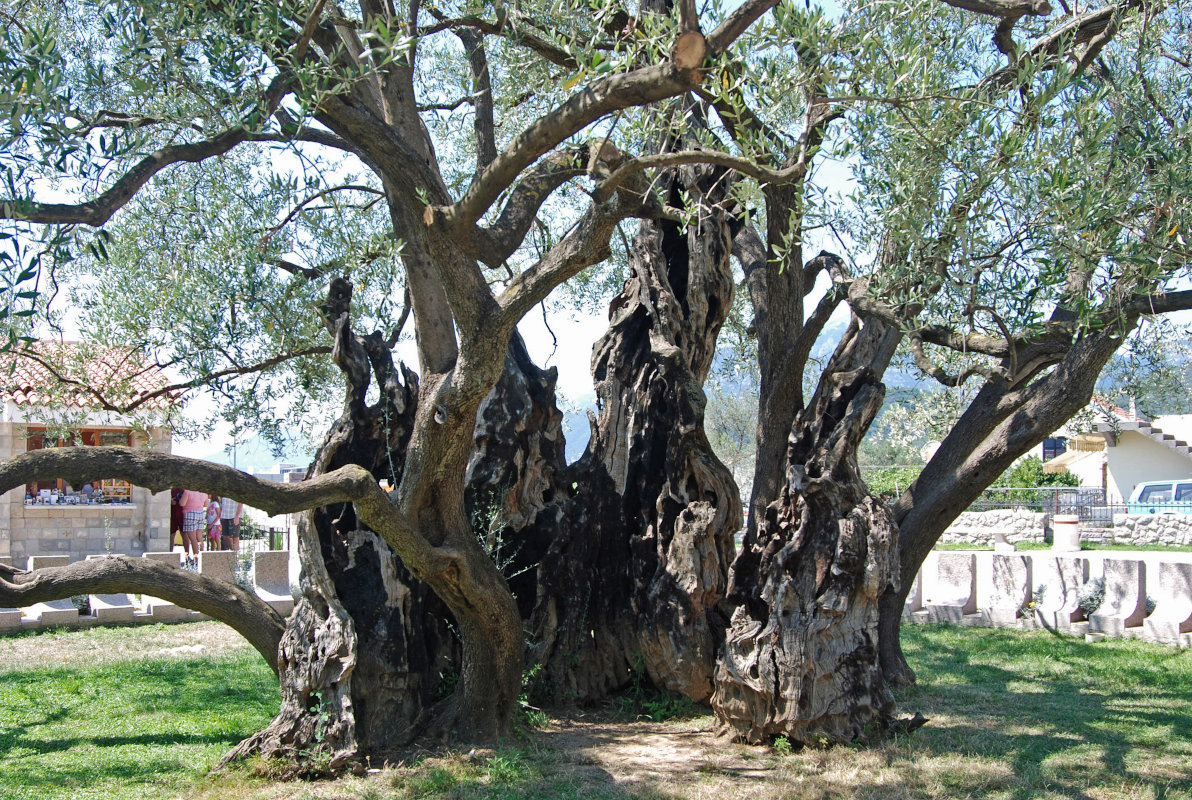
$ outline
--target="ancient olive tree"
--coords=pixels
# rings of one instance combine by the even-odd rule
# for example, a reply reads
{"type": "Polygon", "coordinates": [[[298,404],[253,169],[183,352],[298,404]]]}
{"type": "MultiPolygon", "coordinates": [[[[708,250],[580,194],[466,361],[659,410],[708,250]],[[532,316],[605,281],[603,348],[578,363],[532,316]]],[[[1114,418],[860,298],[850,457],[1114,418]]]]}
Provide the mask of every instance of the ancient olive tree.
{"type": "MultiPolygon", "coordinates": [[[[178,388],[213,384],[235,392],[236,380],[288,363],[293,384],[326,382],[326,357],[346,376],[347,394],[303,487],[281,497],[237,472],[161,455],[96,450],[28,454],[9,463],[5,489],[49,474],[76,481],[118,476],[157,490],[181,484],[227,495],[268,510],[314,509],[300,533],[304,595],[282,633],[276,659],[283,694],[279,717],[238,751],[291,754],[317,747],[330,751],[332,766],[385,751],[422,734],[488,739],[508,734],[521,685],[525,641],[517,601],[464,503],[478,412],[507,366],[518,320],[563,281],[608,257],[618,223],[631,218],[686,221],[684,192],[657,189],[644,173],[656,165],[629,150],[641,141],[620,131],[648,108],[718,79],[735,41],[775,3],[761,0],[700,17],[691,3],[646,9],[635,19],[612,7],[533,10],[364,3],[358,7],[318,1],[308,4],[20,6],[4,13],[6,187],[0,213],[10,224],[10,346],[31,332],[18,323],[69,278],[72,249],[86,246],[105,281],[79,279],[80,296],[122,305],[135,333],[131,343],[187,375],[178,388]],[[414,322],[419,373],[398,368],[391,351],[408,313],[414,322]],[[158,235],[176,214],[211,218],[220,225],[193,225],[194,240],[158,235]],[[205,250],[207,264],[227,244],[226,273],[206,282],[187,268],[205,250]],[[360,315],[374,333],[358,333],[352,306],[353,281],[365,283],[374,300],[360,315]],[[332,216],[363,216],[371,208],[384,213],[340,240],[332,216]],[[584,186],[590,199],[548,206],[568,182],[584,186]],[[202,173],[201,184],[173,177],[212,159],[229,168],[202,173]],[[394,286],[395,258],[407,304],[395,303],[379,286],[394,286]],[[315,149],[343,154],[343,162],[310,165],[315,149]],[[471,136],[457,136],[458,107],[470,110],[471,136]],[[141,249],[158,245],[176,253],[177,265],[141,249]],[[120,232],[121,214],[139,209],[141,221],[120,232]],[[541,221],[547,207],[566,221],[561,227],[541,221]],[[245,150],[274,147],[271,158],[246,157],[245,150]],[[47,198],[48,179],[57,179],[64,193],[47,198]],[[457,670],[453,690],[442,674],[447,663],[457,670]]],[[[13,573],[4,590],[13,598],[48,590],[46,576],[13,573]]],[[[707,692],[715,640],[706,632],[700,664],[707,692]]],[[[134,410],[95,387],[78,387],[112,410],[134,410]]],[[[123,564],[129,590],[154,578],[137,565],[123,564]]],[[[726,501],[715,514],[731,529],[735,504],[726,501]]],[[[705,372],[707,364],[667,366],[665,353],[658,366],[705,372]]],[[[668,106],[648,113],[663,121],[674,111],[668,106]]]]}
{"type": "MultiPolygon", "coordinates": [[[[726,13],[683,3],[553,6],[306,4],[22,6],[10,12],[2,48],[6,189],[9,346],[17,347],[60,283],[71,286],[90,339],[131,345],[185,375],[175,389],[212,386],[246,417],[277,427],[279,397],[297,394],[307,410],[347,385],[306,484],[271,488],[232,470],[149,453],[43,451],[0,467],[3,490],[40,476],[124,478],[155,489],[189,484],[272,511],[310,509],[300,535],[304,595],[284,627],[243,600],[223,615],[268,653],[274,639],[283,705],[273,724],[234,751],[287,755],[326,749],[335,768],[426,736],[496,737],[508,733],[528,658],[540,691],[559,700],[593,700],[625,684],[635,666],[655,685],[711,701],[725,726],[749,740],[850,741],[893,713],[886,680],[910,674],[897,648],[897,624],[908,583],[934,539],[981,488],[1079,406],[1103,365],[1140,317],[1190,305],[1172,286],[1187,265],[1187,9],[1128,1],[1055,14],[1046,2],[846,2],[837,14],[755,0],[726,13]],[[629,272],[592,361],[600,408],[584,458],[565,464],[552,374],[531,364],[515,325],[554,290],[618,248],[629,272]],[[944,383],[977,377],[985,383],[916,484],[892,508],[869,493],[857,470],[857,446],[884,400],[883,374],[900,345],[944,383]],[[738,490],[703,435],[704,384],[734,299],[733,257],[750,303],[760,379],[756,459],[745,543],[730,567],[738,490]],[[820,374],[808,376],[813,347],[838,307],[852,319],[820,374]],[[418,372],[396,364],[393,348],[412,319],[418,372]],[[840,251],[804,258],[804,241],[829,230],[840,251]],[[941,347],[967,358],[959,376],[938,367],[941,347]],[[832,191],[849,170],[855,191],[832,191]]],[[[75,566],[67,576],[5,572],[0,601],[96,586],[159,587],[161,577],[123,560],[118,568],[75,566]]],[[[134,410],[95,387],[74,387],[114,410],[134,410]]],[[[199,580],[188,603],[215,589],[199,580]]]]}
{"type": "Polygon", "coordinates": [[[1001,472],[1087,403],[1100,370],[1141,317],[1190,307],[1179,282],[1187,276],[1189,203],[1188,9],[1131,2],[1054,13],[1048,3],[955,3],[977,15],[907,3],[859,4],[839,21],[805,13],[798,45],[802,125],[792,147],[763,110],[779,104],[738,105],[723,115],[740,146],[771,154],[771,168],[799,174],[800,182],[764,188],[764,235],[744,225],[734,242],[753,302],[760,375],[758,450],[748,533],[733,568],[728,597],[735,608],[717,676],[716,711],[730,727],[755,739],[782,733],[806,741],[852,738],[890,706],[885,682],[913,679],[898,646],[898,624],[910,582],[939,534],[1001,472]],[[856,447],[882,401],[881,377],[900,345],[925,374],[949,386],[981,379],[971,403],[919,477],[890,510],[874,502],[857,475],[856,447]],[[852,320],[806,401],[802,382],[812,345],[836,304],[847,303],[852,320]],[[857,189],[839,211],[804,174],[831,153],[849,159],[857,189]],[[833,230],[845,259],[826,253],[804,260],[802,241],[823,225],[833,230]],[[833,280],[814,310],[803,308],[818,275],[828,272],[833,280]],[[961,360],[956,372],[939,366],[961,360]]]}

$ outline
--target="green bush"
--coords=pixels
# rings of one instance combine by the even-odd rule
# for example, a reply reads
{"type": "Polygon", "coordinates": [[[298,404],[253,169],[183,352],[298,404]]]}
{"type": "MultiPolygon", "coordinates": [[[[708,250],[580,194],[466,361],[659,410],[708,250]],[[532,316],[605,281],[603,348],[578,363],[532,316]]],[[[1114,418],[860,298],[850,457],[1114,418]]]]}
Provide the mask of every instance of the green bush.
{"type": "Polygon", "coordinates": [[[1044,472],[1042,460],[1035,456],[1029,456],[1020,460],[1002,474],[994,483],[993,487],[1020,488],[1029,488],[1055,486],[1080,486],[1079,478],[1067,471],[1050,474],[1044,472]]]}
{"type": "Polygon", "coordinates": [[[905,467],[885,467],[864,471],[862,476],[866,484],[874,495],[886,499],[893,499],[899,497],[918,476],[922,468],[918,466],[909,466],[905,467]]]}

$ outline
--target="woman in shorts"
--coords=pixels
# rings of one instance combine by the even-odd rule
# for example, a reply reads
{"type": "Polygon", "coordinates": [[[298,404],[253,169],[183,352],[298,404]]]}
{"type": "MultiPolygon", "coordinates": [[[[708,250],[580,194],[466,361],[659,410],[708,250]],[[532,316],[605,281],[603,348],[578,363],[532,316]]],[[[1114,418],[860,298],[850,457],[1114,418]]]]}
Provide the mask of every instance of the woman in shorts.
{"type": "Polygon", "coordinates": [[[205,519],[208,496],[204,493],[191,490],[185,490],[182,495],[180,502],[183,512],[182,533],[187,566],[197,566],[198,555],[201,549],[201,540],[202,532],[205,526],[205,519]]]}

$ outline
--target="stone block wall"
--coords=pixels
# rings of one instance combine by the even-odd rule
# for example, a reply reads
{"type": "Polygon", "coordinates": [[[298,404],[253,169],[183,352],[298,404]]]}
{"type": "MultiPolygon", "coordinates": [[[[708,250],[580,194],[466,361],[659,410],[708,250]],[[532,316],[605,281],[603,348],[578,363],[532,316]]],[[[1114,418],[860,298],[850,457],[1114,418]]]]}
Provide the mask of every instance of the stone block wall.
{"type": "Polygon", "coordinates": [[[1192,515],[1174,514],[1139,515],[1122,515],[1115,516],[1114,543],[1134,545],[1192,545],[1192,515]]]}
{"type": "Polygon", "coordinates": [[[996,534],[1003,533],[1009,542],[1044,542],[1048,514],[1021,509],[999,509],[980,512],[963,512],[944,533],[939,541],[946,544],[963,543],[985,546],[992,546],[996,534]]]}

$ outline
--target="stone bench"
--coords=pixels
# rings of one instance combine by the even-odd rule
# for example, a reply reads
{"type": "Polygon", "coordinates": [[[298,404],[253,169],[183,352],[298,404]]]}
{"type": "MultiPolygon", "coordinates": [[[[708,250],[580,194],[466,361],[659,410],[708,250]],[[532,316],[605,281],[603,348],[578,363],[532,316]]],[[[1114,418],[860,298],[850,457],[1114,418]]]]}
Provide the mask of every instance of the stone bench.
{"type": "MultiPolygon", "coordinates": [[[[23,625],[27,627],[46,627],[70,625],[78,625],[82,622],[78,610],[69,598],[34,604],[24,609],[23,625]]],[[[70,562],[69,556],[63,555],[57,556],[29,556],[27,569],[31,571],[39,569],[67,566],[70,562]]]]}
{"type": "MultiPolygon", "coordinates": [[[[23,612],[18,608],[0,608],[0,631],[20,629],[23,612]]],[[[10,556],[0,556],[0,563],[9,566],[13,564],[10,556]]]]}
{"type": "MultiPolygon", "coordinates": [[[[191,612],[171,602],[146,595],[142,595],[140,603],[140,611],[155,621],[164,622],[171,622],[188,618],[191,612]]],[[[141,557],[162,563],[175,568],[180,568],[182,555],[180,552],[147,552],[141,557]]]]}
{"type": "Polygon", "coordinates": [[[976,574],[974,554],[942,551],[936,554],[934,569],[928,569],[925,562],[923,585],[923,611],[916,612],[915,618],[930,622],[947,622],[961,624],[973,624],[973,619],[965,619],[976,612],[976,574]]]}
{"type": "Polygon", "coordinates": [[[1128,637],[1140,634],[1146,612],[1145,566],[1142,560],[1105,558],[1104,563],[1104,598],[1100,606],[1089,618],[1089,632],[1116,637],[1128,637]]]}
{"type": "MultiPolygon", "coordinates": [[[[132,599],[126,594],[93,594],[89,596],[89,603],[91,614],[97,624],[119,624],[132,622],[136,612],[132,599]]],[[[89,555],[86,560],[95,560],[107,558],[109,556],[89,555]]]]}
{"type": "MultiPolygon", "coordinates": [[[[218,551],[200,551],[198,561],[198,571],[201,575],[234,584],[238,553],[230,550],[220,550],[218,551]]],[[[190,619],[211,619],[208,616],[196,611],[189,611],[190,619]]]]}
{"type": "Polygon", "coordinates": [[[1182,646],[1192,646],[1192,563],[1159,563],[1155,611],[1143,621],[1143,637],[1151,641],[1182,646]]]}
{"type": "Polygon", "coordinates": [[[1036,559],[1036,566],[1043,592],[1035,617],[1047,629],[1065,632],[1077,632],[1074,627],[1085,618],[1079,604],[1079,593],[1082,586],[1089,580],[1089,561],[1085,557],[1041,556],[1036,559]]]}
{"type": "Polygon", "coordinates": [[[977,611],[983,623],[995,627],[1018,627],[1020,615],[1032,595],[1032,561],[1028,556],[980,553],[977,557],[977,611]]]}

